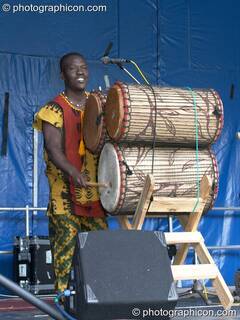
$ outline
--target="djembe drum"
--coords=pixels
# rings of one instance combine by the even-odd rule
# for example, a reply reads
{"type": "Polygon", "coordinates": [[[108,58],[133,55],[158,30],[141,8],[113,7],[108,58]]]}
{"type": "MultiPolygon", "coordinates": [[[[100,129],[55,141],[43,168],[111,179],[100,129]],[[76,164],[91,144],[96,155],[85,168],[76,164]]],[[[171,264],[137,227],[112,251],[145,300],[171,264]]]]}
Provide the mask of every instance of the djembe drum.
{"type": "MultiPolygon", "coordinates": [[[[110,143],[106,143],[100,155],[98,171],[98,182],[107,184],[107,188],[101,187],[99,189],[101,202],[106,211],[113,215],[122,214],[133,214],[136,209],[137,204],[144,185],[146,175],[151,173],[152,163],[152,149],[148,147],[133,146],[125,145],[119,146],[110,143]]],[[[207,200],[204,211],[208,210],[212,204],[217,194],[218,178],[218,173],[217,164],[214,156],[209,149],[199,150],[198,159],[198,177],[197,172],[196,154],[195,150],[187,148],[156,148],[154,158],[154,170],[153,174],[155,180],[154,195],[166,197],[197,197],[197,177],[200,182],[205,174],[211,182],[211,192],[207,200]]]]}
{"type": "Polygon", "coordinates": [[[94,91],[90,93],[86,102],[83,121],[83,136],[85,144],[88,150],[94,154],[99,154],[103,146],[107,135],[105,123],[103,113],[106,100],[106,95],[99,91],[94,91]]]}
{"type": "Polygon", "coordinates": [[[223,107],[222,102],[218,94],[215,90],[193,89],[195,90],[181,88],[165,87],[152,87],[144,85],[137,85],[133,84],[129,85],[120,82],[116,82],[110,89],[108,93],[105,109],[106,128],[110,137],[116,142],[120,142],[150,144],[155,138],[156,144],[168,144],[183,145],[189,147],[194,146],[196,140],[195,136],[196,128],[198,124],[198,142],[200,146],[207,146],[216,140],[220,133],[223,125],[223,107]]]}

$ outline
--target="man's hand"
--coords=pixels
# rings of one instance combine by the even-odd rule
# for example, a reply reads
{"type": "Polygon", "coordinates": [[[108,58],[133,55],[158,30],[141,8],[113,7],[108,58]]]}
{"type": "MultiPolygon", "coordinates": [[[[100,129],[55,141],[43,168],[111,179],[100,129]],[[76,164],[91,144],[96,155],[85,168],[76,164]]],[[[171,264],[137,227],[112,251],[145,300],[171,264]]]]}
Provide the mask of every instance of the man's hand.
{"type": "Polygon", "coordinates": [[[80,173],[76,168],[73,168],[71,174],[72,179],[73,177],[74,184],[80,187],[82,187],[86,188],[88,186],[86,185],[87,179],[84,173],[80,173]]]}

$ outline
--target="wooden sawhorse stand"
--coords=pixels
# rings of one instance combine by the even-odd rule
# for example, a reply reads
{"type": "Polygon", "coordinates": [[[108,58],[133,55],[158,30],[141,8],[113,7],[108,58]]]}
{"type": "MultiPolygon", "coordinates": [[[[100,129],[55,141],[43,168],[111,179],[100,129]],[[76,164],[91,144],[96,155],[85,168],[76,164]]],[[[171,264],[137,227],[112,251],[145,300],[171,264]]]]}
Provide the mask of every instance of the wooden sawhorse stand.
{"type": "Polygon", "coordinates": [[[233,297],[213,259],[205,245],[202,235],[197,230],[210,190],[210,184],[206,176],[203,177],[200,186],[200,198],[179,198],[155,197],[151,200],[154,187],[154,177],[149,174],[146,178],[144,187],[141,194],[135,214],[134,214],[132,223],[129,221],[128,216],[119,216],[118,218],[122,228],[129,230],[141,230],[147,212],[156,215],[156,217],[169,215],[173,215],[177,217],[184,228],[184,232],[164,232],[167,245],[176,244],[180,245],[174,260],[172,267],[172,271],[174,280],[190,280],[211,279],[219,299],[222,305],[225,309],[230,309],[234,301],[233,297]],[[196,265],[183,265],[190,245],[195,248],[200,264],[196,265]],[[194,213],[192,211],[198,199],[198,204],[194,213]]]}

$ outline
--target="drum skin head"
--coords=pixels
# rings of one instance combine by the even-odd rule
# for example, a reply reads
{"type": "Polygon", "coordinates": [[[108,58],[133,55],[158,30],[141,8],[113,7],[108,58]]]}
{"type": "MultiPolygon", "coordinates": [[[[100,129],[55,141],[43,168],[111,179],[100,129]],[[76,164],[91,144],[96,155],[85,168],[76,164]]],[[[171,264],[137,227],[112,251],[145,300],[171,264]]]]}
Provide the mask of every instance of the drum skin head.
{"type": "Polygon", "coordinates": [[[102,205],[107,212],[111,213],[115,211],[119,202],[121,185],[121,180],[119,162],[118,158],[117,153],[113,145],[109,143],[106,143],[103,148],[100,155],[98,170],[98,183],[108,183],[108,187],[100,187],[99,190],[100,198],[102,205]]]}
{"type": "Polygon", "coordinates": [[[109,90],[108,94],[105,109],[105,118],[107,130],[109,135],[112,139],[116,140],[120,137],[121,133],[121,131],[124,115],[124,105],[122,93],[120,87],[116,85],[115,85],[109,90]]]}
{"type": "Polygon", "coordinates": [[[88,150],[89,149],[94,154],[99,145],[101,139],[101,135],[103,128],[103,120],[101,117],[99,121],[97,121],[102,112],[102,103],[100,98],[97,94],[91,93],[93,94],[90,94],[87,100],[84,113],[83,130],[83,135],[85,144],[88,150]]]}

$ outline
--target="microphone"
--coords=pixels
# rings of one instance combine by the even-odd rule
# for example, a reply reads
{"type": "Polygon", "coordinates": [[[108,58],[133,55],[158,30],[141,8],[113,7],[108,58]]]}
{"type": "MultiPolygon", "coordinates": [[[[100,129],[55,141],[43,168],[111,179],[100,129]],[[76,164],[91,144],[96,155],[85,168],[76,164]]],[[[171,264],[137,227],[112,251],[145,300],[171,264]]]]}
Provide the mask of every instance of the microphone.
{"type": "Polygon", "coordinates": [[[130,63],[130,60],[121,58],[111,58],[107,56],[103,56],[101,59],[101,61],[105,64],[115,64],[130,63]]]}
{"type": "Polygon", "coordinates": [[[105,51],[103,55],[103,57],[108,56],[112,48],[113,44],[114,43],[110,42],[109,43],[106,49],[105,50],[105,51]]]}

